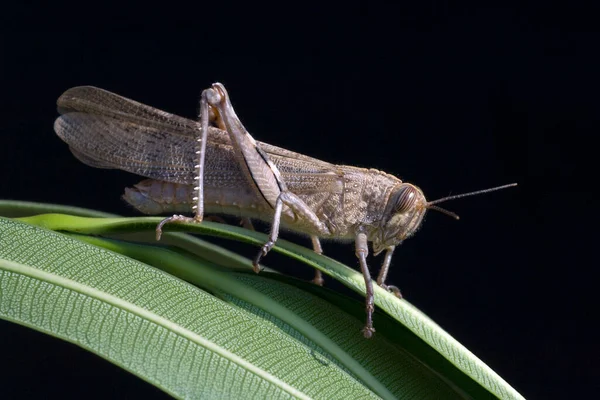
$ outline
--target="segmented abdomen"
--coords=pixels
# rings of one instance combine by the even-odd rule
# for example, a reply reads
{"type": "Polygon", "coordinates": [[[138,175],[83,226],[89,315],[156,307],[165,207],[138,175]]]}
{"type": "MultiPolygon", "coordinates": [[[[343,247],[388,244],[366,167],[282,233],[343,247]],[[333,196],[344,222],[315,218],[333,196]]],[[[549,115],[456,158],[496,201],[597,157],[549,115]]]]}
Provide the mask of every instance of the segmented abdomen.
{"type": "MultiPolygon", "coordinates": [[[[191,213],[195,203],[192,199],[196,194],[191,185],[146,179],[130,188],[126,188],[123,199],[144,214],[154,215],[158,214],[191,213]]],[[[273,214],[272,208],[261,199],[257,199],[254,193],[246,186],[234,186],[228,187],[224,186],[214,187],[208,181],[209,185],[204,187],[205,207],[205,213],[214,213],[263,219],[269,221],[273,214]]]]}
{"type": "Polygon", "coordinates": [[[192,208],[193,186],[184,184],[180,184],[148,179],[142,181],[131,188],[126,188],[123,199],[141,212],[145,214],[186,213],[191,212],[192,208]]]}

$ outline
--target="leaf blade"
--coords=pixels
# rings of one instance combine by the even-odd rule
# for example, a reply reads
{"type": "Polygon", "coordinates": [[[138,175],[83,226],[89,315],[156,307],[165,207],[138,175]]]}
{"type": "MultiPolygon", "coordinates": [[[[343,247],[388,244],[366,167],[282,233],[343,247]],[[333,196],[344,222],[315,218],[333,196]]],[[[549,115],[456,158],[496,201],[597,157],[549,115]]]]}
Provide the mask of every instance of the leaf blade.
{"type": "MultiPolygon", "coordinates": [[[[479,393],[481,387],[501,398],[513,399],[522,399],[523,397],[486,365],[422,313],[404,300],[400,301],[379,288],[375,288],[376,294],[375,299],[377,306],[397,321],[401,322],[422,340],[442,355],[449,364],[436,362],[444,375],[460,381],[462,373],[474,382],[460,385],[473,395],[479,393]]],[[[359,293],[364,293],[364,285],[361,274],[328,258],[314,254],[311,250],[280,240],[274,250],[291,256],[332,276],[359,293]]],[[[137,218],[129,222],[125,220],[112,220],[106,221],[92,220],[66,221],[56,217],[50,224],[55,229],[72,229],[77,231],[96,234],[143,230],[152,230],[159,218],[137,218]]],[[[169,225],[169,229],[180,230],[222,237],[260,245],[264,242],[264,235],[234,227],[217,224],[204,223],[200,225],[169,225]]],[[[47,223],[48,216],[40,217],[43,223],[47,223]]],[[[34,217],[30,222],[37,223],[34,217]]],[[[437,357],[426,356],[432,360],[437,357]]]]}
{"type": "MultiPolygon", "coordinates": [[[[268,362],[245,364],[225,351],[232,348],[248,357],[264,358],[263,349],[255,343],[268,347],[270,356],[282,351],[310,368],[323,368],[309,354],[305,345],[291,339],[260,319],[166,274],[132,260],[89,246],[49,231],[39,235],[42,230],[33,227],[23,228],[22,224],[0,219],[0,253],[3,273],[1,277],[2,314],[4,318],[28,324],[27,318],[33,315],[49,315],[57,317],[42,327],[39,320],[29,321],[29,325],[87,348],[120,365],[177,397],[213,396],[238,398],[246,395],[273,397],[312,397],[315,393],[332,394],[327,388],[328,377],[315,387],[315,375],[307,379],[294,382],[305,385],[299,388],[281,380],[281,374],[290,373],[290,369],[271,371],[268,362]],[[142,311],[132,314],[124,311],[133,309],[129,304],[133,301],[147,305],[152,303],[154,313],[166,315],[181,327],[192,326],[190,331],[216,342],[225,350],[215,351],[215,345],[208,345],[186,331],[177,330],[172,324],[149,324],[142,311]],[[78,260],[72,259],[68,272],[56,260],[65,261],[86,249],[106,260],[101,266],[108,269],[115,258],[122,263],[98,277],[88,269],[78,269],[78,260]],[[67,290],[70,281],[91,285],[102,293],[118,292],[121,302],[117,312],[105,303],[88,300],[97,292],[88,289],[67,290]],[[15,286],[29,299],[33,298],[27,287],[36,289],[38,297],[47,303],[54,292],[60,311],[50,314],[40,311],[41,304],[13,295],[15,286]],[[243,319],[248,335],[230,334],[227,341],[224,329],[214,329],[214,321],[230,326],[233,316],[243,319]],[[50,255],[51,261],[43,265],[37,264],[45,257],[34,254],[45,242],[59,254],[50,255]],[[20,234],[36,244],[32,251],[24,251],[28,246],[14,247],[14,238],[20,234]],[[35,264],[41,272],[35,278],[39,285],[17,284],[26,275],[33,276],[31,264],[35,264]],[[87,342],[84,337],[73,337],[81,332],[79,321],[90,328],[85,333],[95,339],[87,342]],[[141,318],[146,323],[136,331],[126,330],[141,318]],[[77,298],[74,292],[87,292],[87,299],[68,301],[77,298]],[[209,375],[211,371],[225,371],[221,380],[209,375]],[[84,317],[72,311],[88,305],[84,317]],[[122,332],[137,339],[124,342],[120,337],[122,332]],[[210,356],[197,353],[199,348],[210,348],[210,356]],[[168,372],[181,369],[192,371],[192,375],[168,372]],[[252,341],[258,337],[269,338],[267,343],[252,341]],[[9,236],[13,240],[12,253],[8,244],[9,236]],[[112,337],[118,338],[107,342],[99,339],[112,337]],[[131,268],[144,271],[140,274],[131,272],[131,268]],[[68,245],[64,253],[60,251],[66,241],[68,245]],[[48,291],[39,290],[40,286],[53,289],[48,291]],[[126,284],[128,274],[132,285],[126,284]],[[169,291],[173,284],[177,291],[169,291]],[[203,382],[206,386],[198,386],[197,382],[203,382]],[[118,274],[120,268],[127,272],[118,274]],[[136,340],[144,343],[141,348],[136,340]],[[148,353],[148,347],[156,350],[148,353]],[[44,241],[50,237],[57,240],[44,241]],[[184,367],[173,367],[184,363],[184,367]],[[33,310],[26,307],[33,304],[33,310]]],[[[372,397],[373,393],[338,368],[329,368],[338,377],[336,391],[340,390],[347,396],[358,395],[372,397]]],[[[90,252],[83,252],[89,258],[90,252]]]]}

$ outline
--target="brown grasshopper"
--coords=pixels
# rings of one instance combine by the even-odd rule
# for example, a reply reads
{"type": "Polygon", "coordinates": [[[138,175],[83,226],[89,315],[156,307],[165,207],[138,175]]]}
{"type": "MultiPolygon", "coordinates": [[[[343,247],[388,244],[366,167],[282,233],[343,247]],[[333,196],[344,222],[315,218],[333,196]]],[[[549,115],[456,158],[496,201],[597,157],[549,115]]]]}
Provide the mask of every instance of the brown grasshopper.
{"type": "MultiPolygon", "coordinates": [[[[428,208],[437,210],[459,219],[456,215],[435,205],[444,201],[505,188],[514,184],[444,198],[428,202],[420,189],[382,171],[332,164],[255,140],[246,130],[236,115],[224,86],[217,83],[202,92],[199,123],[142,104],[98,88],[88,86],[71,88],[61,95],[57,102],[60,115],[53,126],[58,136],[69,145],[74,155],[84,163],[97,168],[116,168],[151,178],[125,190],[124,199],[143,213],[156,214],[194,211],[194,218],[176,215],[162,221],[157,228],[157,240],[165,223],[184,221],[202,222],[204,211],[260,219],[272,223],[269,238],[254,260],[254,268],[258,273],[260,259],[267,254],[277,241],[280,225],[290,230],[310,236],[315,252],[322,253],[320,238],[353,240],[366,287],[366,323],[362,333],[369,339],[375,331],[372,321],[374,307],[373,286],[367,263],[368,242],[372,242],[374,254],[386,252],[376,283],[400,296],[398,289],[385,283],[394,248],[417,231],[428,208]]],[[[321,276],[318,270],[314,281],[321,284],[321,276]]]]}

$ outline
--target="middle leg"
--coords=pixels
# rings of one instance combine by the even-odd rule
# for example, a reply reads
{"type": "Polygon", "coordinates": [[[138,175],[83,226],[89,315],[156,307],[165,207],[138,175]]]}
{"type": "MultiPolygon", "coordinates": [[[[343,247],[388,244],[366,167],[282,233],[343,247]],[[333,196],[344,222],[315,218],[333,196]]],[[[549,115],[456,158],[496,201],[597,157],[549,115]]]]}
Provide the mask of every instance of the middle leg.
{"type": "Polygon", "coordinates": [[[206,100],[209,105],[215,108],[231,140],[237,160],[249,184],[260,198],[264,199],[273,209],[273,219],[269,239],[261,249],[254,261],[254,269],[258,272],[260,259],[268,253],[274,245],[278,237],[281,215],[285,205],[305,225],[310,226],[311,230],[325,236],[330,233],[328,228],[301,198],[289,191],[277,167],[246,130],[233,109],[228,94],[223,85],[215,83],[207,93],[206,100]]]}
{"type": "MultiPolygon", "coordinates": [[[[312,234],[311,239],[311,240],[314,252],[320,255],[324,254],[323,253],[322,247],[318,237],[313,235],[312,234]]],[[[324,282],[321,270],[315,269],[315,273],[314,277],[312,281],[315,284],[322,287],[324,282]]]]}

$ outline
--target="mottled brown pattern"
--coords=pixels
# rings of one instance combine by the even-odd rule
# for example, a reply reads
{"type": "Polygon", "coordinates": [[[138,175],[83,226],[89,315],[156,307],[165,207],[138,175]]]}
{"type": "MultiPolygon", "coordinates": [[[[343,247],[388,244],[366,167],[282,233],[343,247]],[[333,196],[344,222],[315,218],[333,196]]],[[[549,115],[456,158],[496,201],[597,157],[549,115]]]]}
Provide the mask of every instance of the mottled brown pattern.
{"type": "MultiPolygon", "coordinates": [[[[309,235],[315,245],[315,251],[320,252],[319,238],[354,239],[356,253],[365,282],[367,318],[363,333],[368,339],[375,332],[372,321],[374,306],[372,282],[366,259],[369,252],[367,242],[371,241],[375,253],[386,251],[385,261],[378,279],[380,285],[387,288],[384,283],[394,247],[417,230],[427,209],[425,197],[418,188],[380,171],[332,164],[254,140],[237,117],[224,87],[214,83],[211,88],[202,92],[201,109],[204,124],[173,115],[94,87],[78,87],[67,90],[58,100],[59,111],[63,114],[55,121],[55,131],[81,161],[96,168],[117,168],[150,178],[125,191],[124,199],[142,212],[151,214],[195,211],[194,220],[178,214],[164,220],[156,227],[158,239],[165,223],[201,220],[205,211],[257,218],[273,223],[269,237],[253,263],[256,272],[260,271],[259,262],[271,249],[277,240],[280,224],[294,231],[309,235]],[[227,131],[208,126],[209,107],[218,117],[215,123],[227,131]],[[196,139],[200,137],[208,129],[206,141],[196,139]],[[197,143],[206,144],[206,151],[201,150],[197,143]]],[[[314,281],[321,281],[318,274],[314,281]]]]}
{"type": "MultiPolygon", "coordinates": [[[[55,129],[59,137],[67,143],[76,157],[88,165],[99,168],[117,168],[159,181],[155,183],[145,181],[128,190],[124,198],[143,213],[191,212],[195,171],[196,148],[195,137],[200,134],[200,123],[159,110],[95,87],[77,87],[68,90],[58,100],[59,109],[63,114],[55,121],[55,129]],[[171,200],[169,185],[177,186],[187,194],[187,199],[171,200]]],[[[389,196],[394,187],[402,183],[400,179],[380,171],[333,164],[261,142],[257,142],[278,168],[289,190],[301,198],[328,227],[330,233],[325,237],[353,239],[357,225],[366,226],[371,241],[377,241],[383,236],[378,233],[387,218],[384,213],[389,196]]],[[[274,210],[247,187],[248,183],[237,161],[227,132],[210,126],[208,136],[204,184],[206,211],[246,216],[270,221],[274,210]]],[[[302,233],[324,237],[310,225],[297,220],[289,209],[284,209],[282,223],[287,227],[302,233]]]]}

